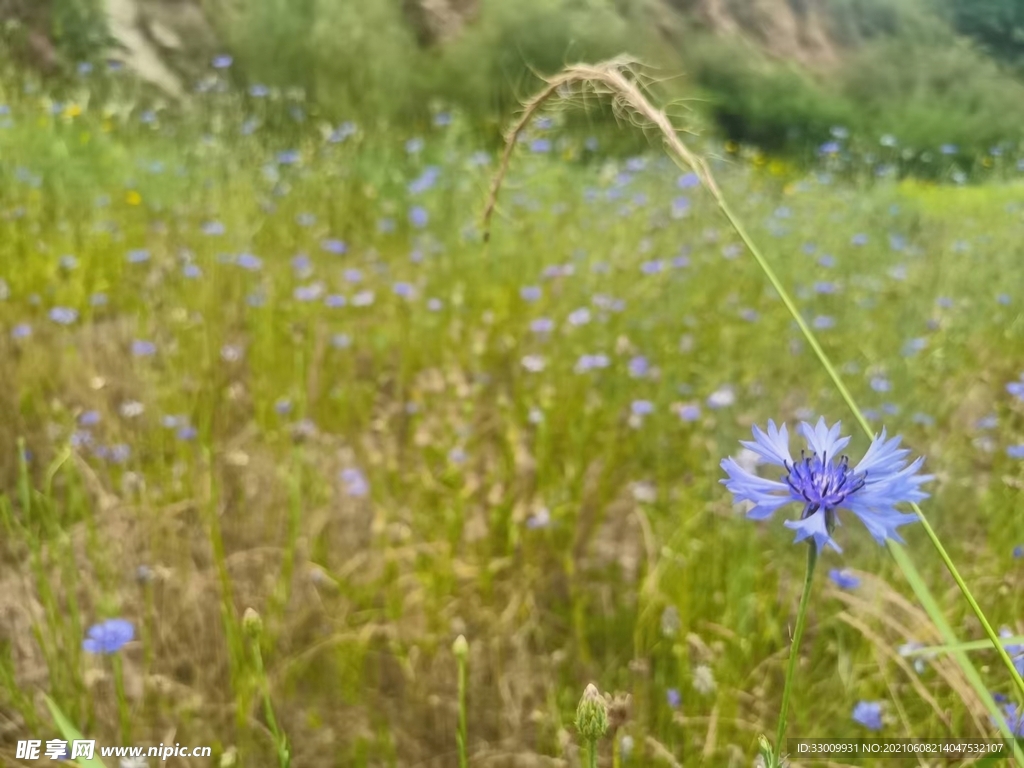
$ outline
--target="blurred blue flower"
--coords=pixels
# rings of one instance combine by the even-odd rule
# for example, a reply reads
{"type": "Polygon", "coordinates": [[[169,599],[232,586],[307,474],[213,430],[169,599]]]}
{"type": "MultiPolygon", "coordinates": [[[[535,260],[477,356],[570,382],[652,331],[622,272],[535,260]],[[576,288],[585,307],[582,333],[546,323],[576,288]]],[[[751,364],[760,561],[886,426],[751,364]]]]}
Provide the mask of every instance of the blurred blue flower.
{"type": "Polygon", "coordinates": [[[1019,399],[1024,400],[1024,373],[1022,373],[1019,379],[1006,385],[1006,389],[1010,394],[1019,399]]]}
{"type": "Polygon", "coordinates": [[[654,405],[651,401],[639,399],[641,400],[634,400],[631,404],[631,411],[634,416],[645,416],[654,412],[654,405]]]}
{"type": "Polygon", "coordinates": [[[857,588],[861,582],[860,578],[852,574],[845,570],[833,569],[829,571],[829,577],[839,588],[848,590],[857,588]]]}
{"type": "Polygon", "coordinates": [[[329,143],[341,143],[351,136],[355,135],[357,128],[355,124],[351,122],[345,122],[333,131],[328,139],[329,143]]]}
{"type": "Polygon", "coordinates": [[[544,138],[533,139],[530,145],[530,150],[535,153],[546,153],[551,151],[552,145],[551,140],[544,138]]]}
{"type": "Polygon", "coordinates": [[[1010,458],[1019,459],[1024,459],[1024,443],[1019,445],[1009,446],[1006,450],[1007,454],[1010,458]]]}
{"type": "Polygon", "coordinates": [[[226,54],[222,54],[215,57],[212,61],[212,66],[216,69],[225,69],[230,67],[233,62],[232,56],[226,54]]]}
{"type": "Polygon", "coordinates": [[[872,442],[861,461],[851,469],[846,456],[839,454],[851,439],[840,435],[840,422],[829,428],[822,417],[814,428],[802,421],[799,431],[807,441],[811,456],[802,451],[800,460],[794,461],[790,455],[786,424],[779,428],[769,420],[767,433],[754,425],[754,441],[740,441],[743,445],[769,463],[785,467],[788,473],[778,481],[763,479],[744,469],[731,457],[720,464],[730,477],[721,481],[733,494],[737,502],[748,501],[755,505],[747,514],[749,519],[762,520],[771,517],[776,510],[792,502],[803,504],[800,520],[788,520],[783,524],[797,532],[795,543],[811,538],[820,552],[827,545],[842,552],[831,536],[837,522],[836,511],[842,507],[855,514],[880,544],[888,539],[903,542],[896,528],[917,521],[916,515],[897,512],[895,504],[920,501],[928,496],[918,487],[932,477],[917,473],[924,461],[922,457],[907,465],[906,458],[910,450],[899,448],[901,437],[886,440],[885,428],[872,442]]]}
{"type": "Polygon", "coordinates": [[[890,391],[892,387],[889,380],[882,376],[875,376],[870,381],[871,388],[875,391],[881,393],[890,391]]]}
{"type": "Polygon", "coordinates": [[[735,403],[736,397],[734,389],[729,385],[723,385],[709,395],[706,402],[709,408],[718,409],[730,406],[735,403]]]}
{"type": "Polygon", "coordinates": [[[578,373],[583,373],[592,370],[606,368],[611,363],[606,354],[597,353],[599,354],[583,354],[578,360],[574,370],[578,373]]]}
{"type": "Polygon", "coordinates": [[[526,521],[526,527],[530,529],[537,529],[547,527],[550,523],[551,519],[549,510],[545,507],[542,507],[528,517],[526,521]]]}
{"type": "Polygon", "coordinates": [[[156,346],[153,342],[144,340],[134,340],[131,349],[133,356],[140,357],[145,357],[154,355],[157,350],[156,346]]]}
{"type": "Polygon", "coordinates": [[[1007,703],[1003,705],[1003,710],[1005,717],[1005,721],[1011,732],[1015,737],[1019,738],[1024,737],[1024,712],[1018,712],[1018,706],[1014,703],[1007,703]]]}
{"type": "Polygon", "coordinates": [[[677,413],[681,420],[685,422],[693,422],[700,418],[701,412],[699,406],[692,404],[685,404],[677,408],[677,413]]]}
{"type": "Polygon", "coordinates": [[[820,315],[815,317],[812,324],[815,329],[822,330],[834,328],[836,324],[835,318],[824,315],[820,315]]]}
{"type": "Polygon", "coordinates": [[[855,706],[852,713],[852,719],[859,724],[864,726],[870,730],[879,730],[883,727],[881,706],[881,702],[876,702],[860,701],[855,706]]]}
{"type": "Polygon", "coordinates": [[[63,307],[55,307],[49,311],[49,318],[54,322],[63,325],[69,325],[74,323],[78,318],[78,313],[75,309],[63,307]]]}
{"type": "Polygon", "coordinates": [[[262,260],[256,256],[250,253],[243,253],[237,256],[236,263],[237,265],[249,271],[259,271],[262,267],[262,260]]]}
{"type": "Polygon", "coordinates": [[[678,177],[677,182],[677,186],[681,189],[693,188],[699,185],[700,181],[696,173],[689,172],[678,177]]]}
{"type": "Polygon", "coordinates": [[[353,497],[363,497],[367,495],[369,491],[369,484],[364,474],[357,468],[350,467],[343,470],[340,474],[340,479],[344,486],[347,495],[353,497]]]}
{"type": "Polygon", "coordinates": [[[150,255],[147,249],[135,249],[129,251],[127,255],[127,262],[134,264],[145,263],[150,259],[150,255]]]}
{"type": "Polygon", "coordinates": [[[666,698],[669,708],[675,709],[679,707],[681,703],[681,695],[678,689],[674,688],[669,688],[666,692],[666,698]]]}
{"type": "Polygon", "coordinates": [[[435,166],[428,166],[418,178],[409,183],[408,188],[409,193],[415,196],[427,191],[433,187],[438,179],[440,174],[440,169],[435,166]]]}
{"type": "Polygon", "coordinates": [[[585,307],[574,310],[568,315],[567,320],[570,325],[579,326],[589,323],[591,319],[591,311],[585,307]]]}
{"type": "Polygon", "coordinates": [[[413,206],[409,212],[409,220],[412,225],[417,228],[422,228],[428,225],[429,219],[429,215],[425,208],[421,206],[413,206]]]}
{"type": "Polygon", "coordinates": [[[535,286],[526,286],[520,289],[520,296],[525,301],[531,302],[539,300],[542,295],[542,288],[535,286]]]}
{"type": "Polygon", "coordinates": [[[130,621],[122,619],[111,619],[91,626],[87,633],[87,637],[83,642],[83,648],[86,652],[94,654],[114,654],[134,638],[134,628],[130,621]]]}
{"type": "Polygon", "coordinates": [[[629,375],[634,378],[643,378],[648,372],[650,367],[647,358],[643,356],[635,356],[629,361],[628,368],[629,375]]]}
{"type": "Polygon", "coordinates": [[[338,255],[344,255],[347,251],[347,247],[346,243],[338,239],[328,238],[321,241],[321,248],[327,252],[338,255]]]}

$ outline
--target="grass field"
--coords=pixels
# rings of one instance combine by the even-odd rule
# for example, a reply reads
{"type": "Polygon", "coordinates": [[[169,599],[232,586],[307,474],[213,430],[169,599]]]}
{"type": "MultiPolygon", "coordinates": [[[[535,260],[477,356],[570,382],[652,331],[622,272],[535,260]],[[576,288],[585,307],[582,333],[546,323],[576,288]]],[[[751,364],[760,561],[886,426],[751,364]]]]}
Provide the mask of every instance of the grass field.
{"type": "MultiPolygon", "coordinates": [[[[40,695],[45,691],[82,733],[104,745],[173,744],[213,747],[211,760],[171,758],[167,765],[275,766],[284,733],[294,766],[458,766],[458,635],[467,638],[467,749],[470,766],[574,766],[583,758],[572,720],[588,682],[617,697],[600,764],[751,766],[760,733],[774,734],[805,557],[781,522],[750,522],[722,485],[721,459],[738,454],[754,423],[843,420],[856,458],[868,444],[774,291],[698,182],[659,153],[618,160],[550,119],[534,124],[512,160],[489,245],[482,244],[479,219],[497,161],[457,116],[415,133],[317,125],[300,103],[222,91],[215,84],[191,112],[146,109],[118,94],[81,94],[60,104],[10,88],[0,118],[0,761],[15,765],[18,739],[59,737],[40,695]],[[132,623],[132,640],[109,655],[82,647],[90,626],[115,617],[132,623]]],[[[900,182],[837,150],[808,173],[698,139],[730,203],[780,275],[874,428],[900,435],[934,477],[922,507],[993,624],[1020,632],[1024,402],[1007,387],[1024,372],[1024,188],[1011,161],[957,187],[900,182]]],[[[941,639],[890,556],[855,522],[837,530],[844,554],[826,553],[816,574],[790,714],[792,737],[991,736],[996,730],[961,669],[947,656],[909,657],[904,646],[941,639]],[[856,723],[850,715],[860,702],[883,702],[881,732],[856,723]],[[846,569],[860,584],[841,588],[829,570],[846,569]]],[[[960,639],[984,636],[918,524],[902,528],[910,553],[960,639]]],[[[991,690],[1012,697],[1011,680],[992,649],[971,654],[991,690]]]]}

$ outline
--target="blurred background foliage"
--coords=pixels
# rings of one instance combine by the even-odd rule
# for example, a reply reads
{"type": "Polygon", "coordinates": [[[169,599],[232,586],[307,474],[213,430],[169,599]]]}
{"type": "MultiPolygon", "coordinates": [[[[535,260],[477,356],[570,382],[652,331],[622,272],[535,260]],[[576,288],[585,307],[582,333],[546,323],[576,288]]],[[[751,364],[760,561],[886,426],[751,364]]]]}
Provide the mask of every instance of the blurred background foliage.
{"type": "MultiPolygon", "coordinates": [[[[494,140],[522,98],[536,90],[540,77],[574,61],[600,59],[626,52],[653,66],[662,100],[684,106],[691,128],[712,125],[727,138],[782,155],[810,155],[837,125],[868,142],[890,134],[908,151],[923,152],[955,144],[959,153],[974,155],[1019,144],[1024,117],[1024,5],[1018,0],[515,0],[9,0],[0,0],[6,47],[14,61],[28,62],[51,77],[72,79],[83,62],[98,62],[118,51],[107,22],[112,15],[131,18],[144,40],[191,84],[199,75],[187,72],[187,63],[208,64],[211,55],[231,54],[239,85],[302,89],[318,116],[329,121],[355,120],[363,124],[423,124],[440,108],[457,108],[494,140]],[[174,30],[174,19],[195,18],[200,11],[212,34],[196,35],[194,28],[174,30]],[[204,50],[186,50],[202,39],[204,50]]],[[[599,112],[586,116],[591,131],[610,115],[599,112]]]]}

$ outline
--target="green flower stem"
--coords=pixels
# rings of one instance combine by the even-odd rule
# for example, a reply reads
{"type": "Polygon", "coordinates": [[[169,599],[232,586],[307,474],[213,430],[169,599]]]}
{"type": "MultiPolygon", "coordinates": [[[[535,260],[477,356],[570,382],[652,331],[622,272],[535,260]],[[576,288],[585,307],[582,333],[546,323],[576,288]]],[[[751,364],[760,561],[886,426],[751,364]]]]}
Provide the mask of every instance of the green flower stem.
{"type": "Polygon", "coordinates": [[[796,625],[793,636],[784,687],[775,748],[775,754],[778,764],[781,765],[791,691],[799,656],[799,649],[806,622],[806,616],[817,558],[817,546],[813,541],[809,543],[805,578],[797,615],[796,625]]]}
{"type": "Polygon", "coordinates": [[[125,689],[122,663],[120,657],[115,654],[111,658],[115,690],[118,707],[119,721],[121,740],[123,744],[131,744],[131,718],[125,689]]]}
{"type": "Polygon", "coordinates": [[[460,768],[465,768],[468,764],[466,748],[467,736],[466,688],[466,665],[465,658],[460,658],[458,662],[458,700],[459,718],[457,742],[458,746],[459,764],[460,768]]]}
{"type": "Polygon", "coordinates": [[[259,638],[253,638],[252,643],[253,657],[257,675],[263,698],[265,716],[276,747],[279,768],[290,768],[290,751],[286,736],[277,723],[270,696],[269,683],[266,675],[261,652],[259,638]]]}

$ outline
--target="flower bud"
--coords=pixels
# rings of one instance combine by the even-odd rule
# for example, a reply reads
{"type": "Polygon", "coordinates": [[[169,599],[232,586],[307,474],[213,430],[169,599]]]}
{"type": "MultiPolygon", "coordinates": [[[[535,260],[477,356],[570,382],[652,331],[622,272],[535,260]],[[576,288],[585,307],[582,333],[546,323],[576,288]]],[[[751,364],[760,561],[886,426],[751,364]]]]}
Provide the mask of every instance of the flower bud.
{"type": "Polygon", "coordinates": [[[468,656],[469,648],[468,643],[464,635],[460,634],[453,643],[452,650],[455,656],[461,661],[465,660],[468,656]]]}
{"type": "Polygon", "coordinates": [[[242,622],[243,631],[251,638],[255,639],[261,635],[263,627],[261,617],[253,608],[249,607],[244,611],[242,622]]]}
{"type": "Polygon", "coordinates": [[[581,736],[588,741],[593,742],[602,737],[608,729],[608,710],[607,703],[593,684],[588,684],[578,706],[576,717],[576,727],[581,736]]]}

